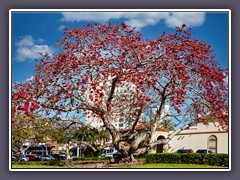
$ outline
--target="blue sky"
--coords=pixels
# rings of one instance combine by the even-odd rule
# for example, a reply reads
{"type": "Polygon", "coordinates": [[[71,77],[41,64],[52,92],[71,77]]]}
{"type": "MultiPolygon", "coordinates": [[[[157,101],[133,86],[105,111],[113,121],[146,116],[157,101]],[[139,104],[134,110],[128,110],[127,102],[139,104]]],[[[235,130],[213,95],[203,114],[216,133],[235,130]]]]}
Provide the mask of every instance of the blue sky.
{"type": "Polygon", "coordinates": [[[12,46],[11,50],[12,56],[12,82],[22,82],[31,77],[34,73],[34,66],[35,62],[33,59],[39,57],[37,52],[41,51],[42,52],[57,53],[56,42],[63,37],[62,31],[63,27],[73,28],[78,27],[84,27],[87,23],[96,22],[106,22],[110,21],[116,23],[125,22],[134,26],[137,26],[139,31],[143,32],[143,38],[149,39],[153,39],[161,35],[164,30],[167,33],[174,33],[174,26],[179,26],[184,23],[192,27],[192,31],[193,37],[199,40],[203,40],[212,45],[216,55],[216,60],[220,63],[223,68],[228,68],[228,36],[229,31],[228,22],[228,12],[170,12],[119,12],[58,12],[12,12],[12,16],[11,23],[12,27],[11,42],[12,46]]]}

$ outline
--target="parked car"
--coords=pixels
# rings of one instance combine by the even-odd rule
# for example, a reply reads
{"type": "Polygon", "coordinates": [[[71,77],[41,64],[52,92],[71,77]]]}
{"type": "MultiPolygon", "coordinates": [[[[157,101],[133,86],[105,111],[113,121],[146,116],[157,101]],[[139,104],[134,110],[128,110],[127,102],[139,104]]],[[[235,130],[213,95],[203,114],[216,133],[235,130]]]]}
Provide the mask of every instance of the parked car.
{"type": "Polygon", "coordinates": [[[37,161],[41,160],[39,156],[33,155],[26,155],[26,156],[29,160],[30,161],[37,161]]]}
{"type": "Polygon", "coordinates": [[[213,153],[212,150],[208,149],[199,149],[195,152],[198,153],[209,154],[213,153]]]}
{"type": "Polygon", "coordinates": [[[41,155],[39,156],[40,160],[45,161],[51,160],[55,160],[55,158],[53,156],[49,155],[41,155]]]}
{"type": "Polygon", "coordinates": [[[193,153],[195,152],[191,149],[181,149],[177,150],[177,153],[193,153]]]}
{"type": "Polygon", "coordinates": [[[27,158],[25,154],[21,154],[19,158],[19,161],[28,161],[29,160],[28,157],[27,158]]]}
{"type": "Polygon", "coordinates": [[[16,161],[17,159],[18,158],[14,155],[12,155],[12,159],[11,157],[12,161],[16,161]]]}
{"type": "Polygon", "coordinates": [[[107,147],[103,149],[102,152],[101,156],[99,157],[113,157],[114,155],[121,154],[113,147],[107,147]]]}
{"type": "Polygon", "coordinates": [[[67,158],[66,154],[53,154],[52,156],[57,160],[66,160],[67,158]]]}

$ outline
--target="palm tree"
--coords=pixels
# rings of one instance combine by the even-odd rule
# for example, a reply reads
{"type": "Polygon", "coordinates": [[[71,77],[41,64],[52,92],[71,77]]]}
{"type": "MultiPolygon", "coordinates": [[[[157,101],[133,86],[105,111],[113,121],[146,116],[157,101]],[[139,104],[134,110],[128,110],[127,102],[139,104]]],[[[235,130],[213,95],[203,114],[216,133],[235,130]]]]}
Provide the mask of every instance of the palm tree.
{"type": "Polygon", "coordinates": [[[105,131],[103,130],[99,132],[96,132],[92,130],[87,127],[83,126],[82,126],[77,129],[79,130],[76,130],[73,134],[73,139],[78,140],[80,140],[85,139],[83,140],[92,144],[95,144],[99,142],[104,142],[102,143],[109,141],[110,139],[110,135],[108,131],[105,131]]]}
{"type": "Polygon", "coordinates": [[[161,127],[171,130],[175,130],[174,129],[176,126],[175,122],[174,124],[170,119],[164,119],[160,124],[161,127]]]}

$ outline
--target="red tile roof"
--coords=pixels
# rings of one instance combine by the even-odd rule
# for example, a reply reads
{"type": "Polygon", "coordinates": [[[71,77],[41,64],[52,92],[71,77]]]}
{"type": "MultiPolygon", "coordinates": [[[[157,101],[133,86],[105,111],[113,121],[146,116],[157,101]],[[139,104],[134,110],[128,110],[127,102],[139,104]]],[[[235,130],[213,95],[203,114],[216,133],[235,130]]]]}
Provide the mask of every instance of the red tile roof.
{"type": "MultiPolygon", "coordinates": [[[[147,125],[141,124],[143,125],[139,125],[135,127],[135,130],[140,131],[138,130],[143,130],[149,128],[150,128],[151,125],[147,125]]],[[[161,131],[168,132],[169,130],[165,128],[158,126],[157,125],[156,131],[161,131]]],[[[125,131],[129,131],[133,128],[128,128],[126,129],[125,130],[125,131]]]]}

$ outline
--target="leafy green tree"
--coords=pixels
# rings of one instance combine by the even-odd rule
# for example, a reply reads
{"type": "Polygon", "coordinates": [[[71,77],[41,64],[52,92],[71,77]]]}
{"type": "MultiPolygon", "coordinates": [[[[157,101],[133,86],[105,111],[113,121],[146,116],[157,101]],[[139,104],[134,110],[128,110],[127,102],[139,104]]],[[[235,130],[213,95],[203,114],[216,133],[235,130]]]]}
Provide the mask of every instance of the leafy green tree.
{"type": "Polygon", "coordinates": [[[11,139],[12,152],[16,154],[25,153],[26,150],[31,146],[36,143],[43,142],[45,141],[48,133],[50,129],[50,126],[46,120],[40,119],[36,120],[31,118],[24,114],[15,114],[12,120],[11,139]],[[24,148],[23,149],[23,144],[25,144],[28,143],[28,145],[24,148]]]}
{"type": "Polygon", "coordinates": [[[170,119],[166,119],[162,120],[162,122],[160,124],[160,126],[169,130],[174,130],[174,129],[176,126],[175,122],[174,124],[170,119]]]}
{"type": "Polygon", "coordinates": [[[73,134],[73,135],[72,139],[80,144],[80,145],[83,144],[86,146],[87,146],[88,152],[90,147],[91,148],[94,147],[93,154],[97,155],[102,149],[102,145],[104,145],[108,142],[110,141],[110,135],[108,131],[103,131],[105,130],[99,131],[95,131],[92,129],[86,126],[80,126],[73,134]]]}

